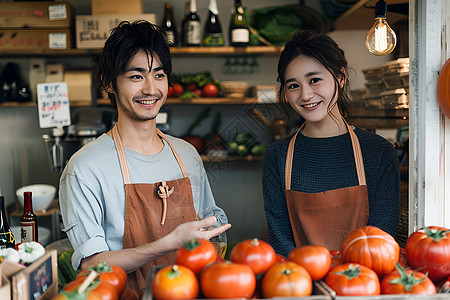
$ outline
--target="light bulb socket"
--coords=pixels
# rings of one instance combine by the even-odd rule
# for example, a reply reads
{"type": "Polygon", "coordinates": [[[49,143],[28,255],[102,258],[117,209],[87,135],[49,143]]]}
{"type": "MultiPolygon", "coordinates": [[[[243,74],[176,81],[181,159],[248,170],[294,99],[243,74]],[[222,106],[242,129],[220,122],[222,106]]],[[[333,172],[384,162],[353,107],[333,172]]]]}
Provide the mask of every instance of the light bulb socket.
{"type": "Polygon", "coordinates": [[[387,7],[387,3],[383,0],[380,0],[376,3],[375,8],[375,18],[386,18],[387,7]]]}

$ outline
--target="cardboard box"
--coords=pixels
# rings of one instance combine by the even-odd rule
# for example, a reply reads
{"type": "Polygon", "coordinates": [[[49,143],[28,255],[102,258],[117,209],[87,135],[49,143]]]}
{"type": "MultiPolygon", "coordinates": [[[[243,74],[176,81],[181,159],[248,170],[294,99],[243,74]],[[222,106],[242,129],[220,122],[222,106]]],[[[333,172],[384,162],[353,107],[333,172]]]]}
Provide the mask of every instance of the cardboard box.
{"type": "Polygon", "coordinates": [[[257,98],[257,102],[260,103],[274,103],[278,102],[277,86],[275,85],[255,85],[253,88],[253,93],[252,91],[253,96],[257,98]]]}
{"type": "Polygon", "coordinates": [[[0,28],[69,28],[71,25],[71,13],[70,4],[65,2],[0,2],[0,28]]]}
{"type": "Polygon", "coordinates": [[[29,83],[32,96],[32,99],[35,103],[37,100],[37,84],[46,82],[45,81],[46,75],[45,63],[45,59],[43,58],[32,58],[31,57],[30,62],[29,83]]]}
{"type": "Polygon", "coordinates": [[[55,296],[58,292],[57,269],[57,250],[52,250],[46,252],[41,258],[29,266],[25,267],[19,264],[11,263],[7,261],[3,261],[0,265],[0,271],[2,275],[2,285],[0,288],[0,299],[10,300],[49,299],[55,296]]]}
{"type": "Polygon", "coordinates": [[[49,83],[56,82],[62,82],[64,79],[64,72],[65,66],[61,63],[57,63],[53,64],[48,64],[46,67],[46,75],[45,82],[49,83]]]}
{"type": "Polygon", "coordinates": [[[70,36],[70,29],[0,29],[0,53],[3,51],[23,51],[46,50],[66,50],[71,47],[70,36]]]}
{"type": "Polygon", "coordinates": [[[138,14],[142,14],[143,12],[142,4],[142,0],[130,0],[126,1],[120,0],[91,0],[91,11],[92,15],[115,15],[138,14]]]}
{"type": "Polygon", "coordinates": [[[83,102],[92,103],[92,72],[89,70],[65,70],[63,81],[67,83],[68,87],[68,91],[69,99],[70,103],[77,102],[83,102]]]}
{"type": "Polygon", "coordinates": [[[86,15],[76,15],[76,44],[78,49],[95,48],[102,48],[110,34],[112,29],[118,25],[122,21],[127,21],[146,20],[152,23],[156,24],[156,18],[155,14],[140,14],[136,15],[106,15],[102,16],[86,15]]]}

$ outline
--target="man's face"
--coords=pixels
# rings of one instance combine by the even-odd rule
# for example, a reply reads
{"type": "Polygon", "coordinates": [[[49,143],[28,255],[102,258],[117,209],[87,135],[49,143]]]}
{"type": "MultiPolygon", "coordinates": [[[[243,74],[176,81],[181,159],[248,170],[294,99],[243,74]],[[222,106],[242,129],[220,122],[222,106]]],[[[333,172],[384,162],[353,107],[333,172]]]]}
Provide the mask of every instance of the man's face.
{"type": "Polygon", "coordinates": [[[152,62],[152,57],[143,51],[139,51],[129,62],[123,74],[118,76],[116,82],[116,88],[115,92],[119,117],[126,117],[135,121],[146,121],[155,119],[161,107],[165,102],[167,98],[168,88],[168,80],[167,76],[164,72],[158,56],[154,53],[152,62]]]}

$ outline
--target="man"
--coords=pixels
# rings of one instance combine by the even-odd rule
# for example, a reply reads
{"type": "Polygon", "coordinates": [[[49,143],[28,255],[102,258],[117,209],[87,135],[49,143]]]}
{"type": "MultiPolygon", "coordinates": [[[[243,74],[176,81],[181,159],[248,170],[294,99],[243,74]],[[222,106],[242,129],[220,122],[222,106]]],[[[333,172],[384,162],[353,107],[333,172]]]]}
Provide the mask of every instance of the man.
{"type": "Polygon", "coordinates": [[[182,241],[194,238],[208,239],[225,231],[231,227],[224,212],[216,206],[202,161],[195,149],[189,143],[177,138],[163,135],[156,127],[156,116],[167,98],[172,67],[169,47],[160,28],[145,21],[132,22],[123,22],[113,30],[105,44],[99,62],[99,80],[117,111],[118,120],[111,130],[85,146],[71,158],[61,177],[59,196],[64,228],[75,250],[72,259],[73,267],[83,269],[104,261],[120,266],[128,273],[129,287],[138,294],[145,286],[148,272],[151,265],[174,263],[174,251],[182,246],[182,241]],[[210,207],[225,225],[209,230],[203,230],[216,222],[215,216],[196,222],[196,212],[210,207]]]}

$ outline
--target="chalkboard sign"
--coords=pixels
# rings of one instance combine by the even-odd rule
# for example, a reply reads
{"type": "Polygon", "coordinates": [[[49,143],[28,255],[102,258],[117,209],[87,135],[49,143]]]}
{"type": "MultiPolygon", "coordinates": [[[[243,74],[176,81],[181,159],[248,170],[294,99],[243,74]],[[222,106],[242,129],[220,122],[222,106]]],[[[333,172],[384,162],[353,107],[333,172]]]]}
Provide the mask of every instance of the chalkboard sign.
{"type": "Polygon", "coordinates": [[[53,283],[52,257],[50,256],[37,268],[30,273],[29,274],[29,297],[28,299],[32,300],[32,299],[36,300],[40,298],[47,290],[53,283]]]}
{"type": "Polygon", "coordinates": [[[58,83],[47,83],[37,84],[37,88],[39,117],[40,128],[56,127],[69,126],[71,123],[68,91],[67,82],[60,82],[58,83]]]}

